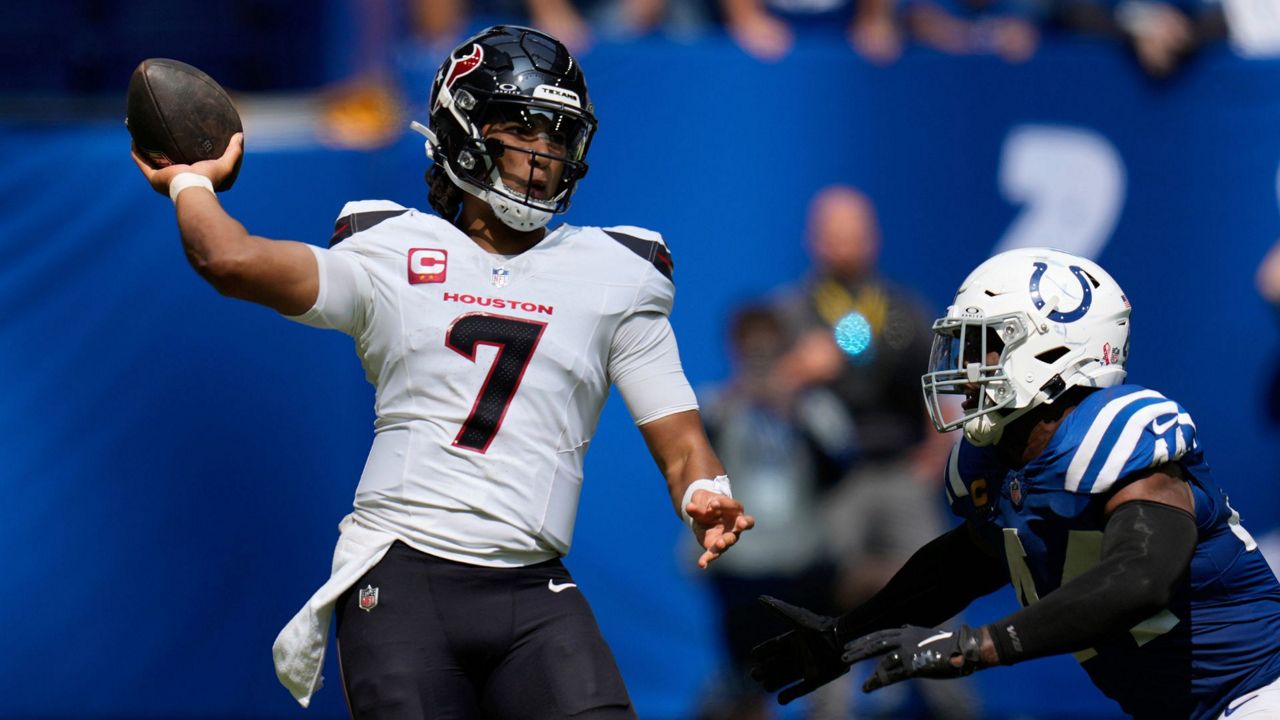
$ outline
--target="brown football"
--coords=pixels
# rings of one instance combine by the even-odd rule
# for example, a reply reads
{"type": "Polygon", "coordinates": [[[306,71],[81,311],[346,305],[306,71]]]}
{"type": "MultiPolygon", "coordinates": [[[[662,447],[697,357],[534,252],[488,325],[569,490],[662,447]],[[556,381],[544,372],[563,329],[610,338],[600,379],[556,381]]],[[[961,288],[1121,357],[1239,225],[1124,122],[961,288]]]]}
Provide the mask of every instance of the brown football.
{"type": "MultiPolygon", "coordinates": [[[[126,125],[141,156],[151,167],[160,168],[176,164],[188,164],[221,157],[234,133],[243,131],[240,116],[226,91],[207,74],[187,63],[165,58],[153,58],[142,61],[132,74],[128,89],[126,125]]],[[[241,167],[238,161],[235,170],[217,187],[218,192],[231,189],[241,167]]]]}

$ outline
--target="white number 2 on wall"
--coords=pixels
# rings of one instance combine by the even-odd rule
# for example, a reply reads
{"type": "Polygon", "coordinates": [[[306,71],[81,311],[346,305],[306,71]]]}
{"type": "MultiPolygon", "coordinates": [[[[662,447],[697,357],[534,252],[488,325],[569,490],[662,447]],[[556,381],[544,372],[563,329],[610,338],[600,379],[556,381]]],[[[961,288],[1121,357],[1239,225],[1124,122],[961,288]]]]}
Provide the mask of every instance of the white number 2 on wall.
{"type": "Polygon", "coordinates": [[[1012,128],[1004,143],[1000,159],[999,184],[1002,197],[1023,208],[996,245],[995,252],[1022,247],[1047,246],[1095,259],[1109,240],[1117,222],[1126,197],[1126,171],[1118,152],[1111,142],[1096,132],[1078,127],[1047,125],[1023,125],[1012,128]]]}

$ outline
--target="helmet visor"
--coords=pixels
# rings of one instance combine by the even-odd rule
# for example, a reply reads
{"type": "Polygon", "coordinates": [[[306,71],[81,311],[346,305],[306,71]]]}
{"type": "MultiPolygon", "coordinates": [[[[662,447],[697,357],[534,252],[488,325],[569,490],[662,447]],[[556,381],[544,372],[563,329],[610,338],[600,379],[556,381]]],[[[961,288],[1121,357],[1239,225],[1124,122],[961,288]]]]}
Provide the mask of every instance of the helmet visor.
{"type": "Polygon", "coordinates": [[[527,101],[514,101],[495,98],[489,101],[481,133],[488,135],[493,128],[502,127],[512,134],[528,142],[539,140],[544,141],[547,154],[569,161],[580,161],[585,156],[587,145],[594,130],[594,122],[587,116],[564,106],[540,104],[527,101]]]}

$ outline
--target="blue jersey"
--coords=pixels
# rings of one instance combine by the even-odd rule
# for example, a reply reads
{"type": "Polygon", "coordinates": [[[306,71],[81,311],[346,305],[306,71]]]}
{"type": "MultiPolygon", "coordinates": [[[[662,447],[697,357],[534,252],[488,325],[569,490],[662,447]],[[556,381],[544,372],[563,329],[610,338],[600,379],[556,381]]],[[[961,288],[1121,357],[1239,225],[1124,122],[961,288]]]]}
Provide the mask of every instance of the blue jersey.
{"type": "Polygon", "coordinates": [[[1153,391],[1130,384],[1092,392],[1065,418],[1041,454],[1019,470],[1003,465],[993,447],[977,447],[963,440],[952,453],[946,472],[946,489],[953,511],[973,525],[988,544],[1003,551],[1019,601],[1028,606],[1099,562],[1107,499],[1143,471],[1167,462],[1179,462],[1193,491],[1198,537],[1188,581],[1181,584],[1168,608],[1129,630],[1075,655],[1097,686],[1136,718],[1216,718],[1230,700],[1280,678],[1280,585],[1213,478],[1204,459],[1192,419],[1180,405],[1153,391]]]}

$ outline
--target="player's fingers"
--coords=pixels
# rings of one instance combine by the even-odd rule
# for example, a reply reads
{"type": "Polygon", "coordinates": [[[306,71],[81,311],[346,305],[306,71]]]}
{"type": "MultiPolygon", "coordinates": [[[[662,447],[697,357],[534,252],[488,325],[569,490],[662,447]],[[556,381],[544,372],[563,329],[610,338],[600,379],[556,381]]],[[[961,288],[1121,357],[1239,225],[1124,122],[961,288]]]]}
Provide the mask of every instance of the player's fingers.
{"type": "Polygon", "coordinates": [[[749,530],[755,526],[755,521],[754,517],[747,515],[740,515],[735,519],[734,526],[734,531],[739,534],[748,530],[749,530]]]}
{"type": "Polygon", "coordinates": [[[143,174],[149,178],[153,171],[140,156],[137,151],[136,145],[131,145],[130,152],[133,160],[143,174]]]}
{"type": "Polygon", "coordinates": [[[167,195],[168,191],[168,181],[160,178],[160,171],[148,165],[144,159],[139,155],[135,146],[131,146],[131,157],[142,173],[147,181],[158,194],[167,195]]]}
{"type": "Polygon", "coordinates": [[[845,645],[842,661],[847,664],[851,664],[881,654],[898,647],[896,630],[884,630],[861,637],[845,645]]]}
{"type": "Polygon", "coordinates": [[[795,663],[791,661],[790,655],[784,652],[785,645],[782,641],[785,635],[763,642],[750,651],[750,677],[770,692],[776,691],[785,685],[799,679],[802,675],[795,663]]]}
{"type": "Polygon", "coordinates": [[[903,667],[899,652],[892,652],[881,660],[872,674],[863,685],[863,691],[868,693],[880,688],[907,678],[907,673],[903,667]]]}
{"type": "Polygon", "coordinates": [[[795,665],[789,662],[784,661],[766,665],[752,671],[752,678],[757,681],[766,692],[774,692],[803,678],[801,673],[796,671],[795,665]]]}
{"type": "MultiPolygon", "coordinates": [[[[803,610],[797,606],[793,605],[774,597],[766,595],[759,595],[757,601],[764,605],[792,625],[798,624],[803,614],[803,610]]],[[[783,638],[788,636],[784,635],[773,639],[781,644],[783,638]]]]}
{"type": "Polygon", "coordinates": [[[806,680],[798,684],[792,686],[785,689],[779,694],[778,699],[779,704],[784,705],[788,704],[798,698],[811,692],[817,688],[816,684],[806,680]]]}
{"type": "Polygon", "coordinates": [[[227,147],[222,156],[215,161],[220,172],[228,174],[233,170],[243,151],[243,133],[236,133],[228,143],[227,147]]]}
{"type": "MultiPolygon", "coordinates": [[[[790,633],[784,633],[768,639],[754,646],[749,653],[750,661],[753,668],[763,667],[777,658],[786,646],[790,637],[790,633]]],[[[765,599],[770,596],[760,596],[765,599]]]]}
{"type": "Polygon", "coordinates": [[[766,692],[775,692],[802,679],[802,675],[792,672],[785,672],[774,671],[756,680],[766,692]]]}

